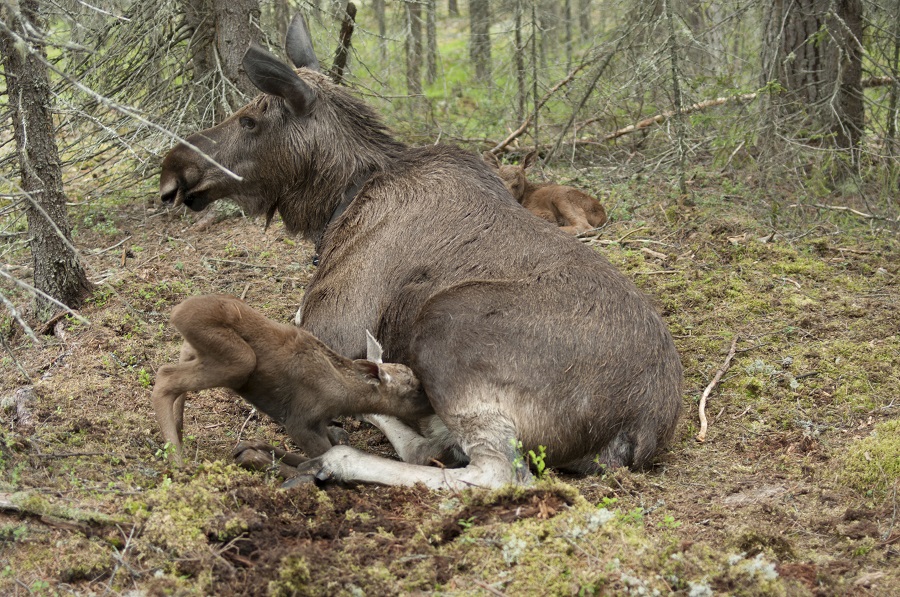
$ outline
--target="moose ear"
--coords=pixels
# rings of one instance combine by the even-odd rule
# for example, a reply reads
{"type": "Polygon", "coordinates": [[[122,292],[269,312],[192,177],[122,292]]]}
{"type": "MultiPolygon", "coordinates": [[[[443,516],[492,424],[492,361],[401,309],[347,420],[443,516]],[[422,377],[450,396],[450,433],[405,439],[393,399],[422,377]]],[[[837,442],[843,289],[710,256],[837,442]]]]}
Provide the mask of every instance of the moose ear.
{"type": "Polygon", "coordinates": [[[243,57],[242,65],[248,77],[255,86],[263,92],[283,98],[291,111],[296,116],[303,116],[309,113],[316,99],[316,92],[297,75],[295,71],[256,43],[252,43],[243,57]]]}
{"type": "Polygon", "coordinates": [[[285,46],[288,56],[293,63],[297,68],[304,67],[314,70],[319,71],[320,69],[319,63],[314,51],[308,27],[302,14],[297,13],[293,18],[290,24],[286,35],[285,46]]]}
{"type": "Polygon", "coordinates": [[[484,151],[482,154],[483,159],[486,164],[496,171],[498,171],[501,166],[500,162],[496,155],[490,151],[484,151]]]}

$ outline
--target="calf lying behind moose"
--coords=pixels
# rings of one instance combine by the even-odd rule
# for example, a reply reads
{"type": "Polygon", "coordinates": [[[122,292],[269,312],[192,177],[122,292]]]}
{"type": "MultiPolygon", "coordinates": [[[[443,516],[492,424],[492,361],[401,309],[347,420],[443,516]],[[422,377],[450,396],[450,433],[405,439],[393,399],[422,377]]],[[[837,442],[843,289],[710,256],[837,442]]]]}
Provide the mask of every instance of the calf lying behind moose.
{"type": "MultiPolygon", "coordinates": [[[[218,198],[230,197],[250,213],[281,216],[287,230],[314,241],[321,260],[303,295],[301,326],[344,357],[358,358],[366,353],[360,330],[372,330],[384,346],[386,360],[406,364],[415,373],[446,432],[470,460],[464,468],[444,469],[388,460],[339,445],[299,466],[302,472],[324,479],[451,488],[528,482],[531,474],[520,466],[522,452],[546,447],[546,465],[584,473],[601,471],[605,466],[648,466],[673,435],[681,407],[682,368],[670,334],[647,298],[596,251],[542,223],[520,207],[479,155],[442,145],[413,148],[394,139],[372,109],[319,72],[305,21],[297,16],[289,28],[285,47],[296,70],[257,46],[251,46],[243,61],[246,74],[263,93],[222,123],[186,139],[204,155],[185,144],[174,147],[163,161],[160,185],[161,198],[199,211],[218,198]],[[238,175],[227,176],[207,156],[238,175]]],[[[390,417],[375,418],[402,456],[397,441],[428,443],[434,440],[390,417]]]]}
{"type": "MultiPolygon", "coordinates": [[[[181,462],[184,401],[186,393],[223,386],[235,391],[258,409],[283,425],[296,444],[310,457],[320,456],[336,443],[325,427],[334,417],[362,413],[383,413],[414,422],[434,414],[415,375],[405,365],[381,362],[380,347],[370,336],[367,360],[353,360],[340,356],[305,330],[267,319],[237,298],[224,295],[210,295],[189,298],[176,306],[171,315],[171,322],[184,338],[179,363],[160,367],[151,399],[164,440],[176,447],[175,460],[181,462]]],[[[302,460],[287,460],[296,464],[302,460]]]]}
{"type": "Polygon", "coordinates": [[[526,178],[526,170],[532,166],[538,154],[533,151],[527,154],[520,165],[502,165],[493,153],[487,151],[482,154],[485,162],[494,169],[514,198],[524,207],[539,217],[560,226],[563,231],[573,234],[578,234],[603,225],[608,219],[604,208],[596,199],[573,187],[548,183],[533,183],[526,178]]]}

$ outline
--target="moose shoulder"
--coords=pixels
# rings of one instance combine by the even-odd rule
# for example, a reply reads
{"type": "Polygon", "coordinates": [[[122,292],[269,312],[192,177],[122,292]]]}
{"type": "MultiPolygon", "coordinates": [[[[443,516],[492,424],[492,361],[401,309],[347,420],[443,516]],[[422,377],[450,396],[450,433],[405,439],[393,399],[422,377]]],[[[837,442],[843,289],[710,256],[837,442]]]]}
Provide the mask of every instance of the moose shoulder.
{"type": "MultiPolygon", "coordinates": [[[[411,148],[393,139],[370,108],[316,71],[306,24],[296,17],[289,29],[286,47],[296,71],[260,48],[250,47],[244,61],[245,70],[263,94],[219,125],[186,139],[206,156],[183,144],[173,149],[162,164],[161,199],[199,210],[218,198],[231,197],[253,213],[281,216],[287,228],[316,242],[321,261],[305,292],[301,325],[341,355],[357,359],[366,353],[360,330],[371,329],[384,345],[386,360],[407,364],[419,379],[437,416],[471,462],[464,468],[448,470],[391,461],[338,445],[300,467],[321,477],[391,484],[424,483],[431,487],[492,486],[529,479],[520,465],[519,451],[545,446],[548,465],[579,472],[594,472],[605,466],[647,466],[672,437],[681,406],[681,364],[666,326],[643,294],[596,252],[521,209],[480,156],[445,146],[411,148]],[[207,158],[229,168],[231,176],[207,158]]],[[[387,431],[389,438],[412,433],[393,421],[387,431]]]]}

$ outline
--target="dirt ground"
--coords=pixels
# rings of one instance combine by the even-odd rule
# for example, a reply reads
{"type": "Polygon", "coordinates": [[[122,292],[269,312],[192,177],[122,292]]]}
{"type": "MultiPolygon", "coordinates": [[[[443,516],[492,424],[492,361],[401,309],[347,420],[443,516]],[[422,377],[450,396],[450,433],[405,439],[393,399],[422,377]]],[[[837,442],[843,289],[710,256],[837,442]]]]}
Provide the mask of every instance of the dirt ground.
{"type": "MultiPolygon", "coordinates": [[[[650,472],[613,471],[601,477],[577,477],[551,472],[530,489],[433,493],[421,488],[305,486],[283,491],[273,475],[243,471],[230,464],[231,449],[244,438],[291,446],[279,427],[224,390],[202,392],[189,398],[185,424],[187,465],[180,469],[169,462],[148,402],[156,368],[177,358],[180,339],[167,322],[171,308],[188,296],[213,292],[237,295],[273,319],[291,322],[313,267],[311,246],[286,235],[279,222],[264,231],[261,222],[238,217],[198,224],[197,215],[163,211],[150,200],[114,205],[88,201],[73,209],[77,237],[98,292],[80,312],[87,324],[67,317],[37,328],[37,345],[6,315],[0,322],[4,343],[0,418],[0,594],[183,595],[392,595],[396,594],[497,595],[900,595],[900,334],[897,223],[811,204],[848,205],[865,212],[854,198],[780,197],[732,182],[695,180],[690,207],[675,205],[666,186],[637,181],[609,184],[583,173],[575,182],[603,198],[612,222],[587,241],[639,284],[667,319],[685,364],[685,414],[673,444],[650,472]],[[735,357],[708,399],[708,438],[698,443],[698,402],[737,337],[735,357]]],[[[379,433],[357,421],[343,422],[354,446],[390,457],[394,453],[379,433]]],[[[897,218],[895,203],[879,211],[897,218]]],[[[25,256],[15,271],[28,275],[25,256]]]]}

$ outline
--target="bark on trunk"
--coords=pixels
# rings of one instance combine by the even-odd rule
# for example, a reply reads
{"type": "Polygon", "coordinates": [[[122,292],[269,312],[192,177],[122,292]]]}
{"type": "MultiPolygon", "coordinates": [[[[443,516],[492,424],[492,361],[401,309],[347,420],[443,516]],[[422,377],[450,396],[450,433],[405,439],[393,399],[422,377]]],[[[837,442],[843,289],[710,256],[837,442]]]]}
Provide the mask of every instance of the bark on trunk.
{"type": "MultiPolygon", "coordinates": [[[[260,0],[184,0],[185,22],[194,32],[191,41],[192,62],[194,67],[193,82],[212,92],[212,104],[211,117],[204,120],[214,123],[244,104],[258,92],[243,72],[241,66],[243,56],[250,42],[258,39],[258,26],[260,14],[260,0]]],[[[203,125],[212,124],[204,121],[203,125]]]]}
{"type": "Polygon", "coordinates": [[[784,91],[773,98],[776,111],[773,117],[788,115],[801,116],[812,133],[830,135],[833,146],[842,149],[856,149],[861,139],[864,125],[864,113],[862,89],[862,0],[776,0],[772,5],[766,20],[763,85],[776,81],[784,91]]]}
{"type": "Polygon", "coordinates": [[[406,9],[407,31],[405,47],[406,53],[406,71],[407,93],[412,96],[422,95],[421,73],[422,53],[422,31],[421,6],[418,0],[405,1],[406,9]]]}
{"type": "MultiPolygon", "coordinates": [[[[52,95],[46,65],[38,58],[45,55],[41,46],[18,47],[13,36],[0,29],[0,39],[10,112],[12,119],[23,190],[31,195],[26,210],[34,268],[34,287],[70,307],[77,307],[93,288],[72,247],[70,226],[66,210],[61,167],[50,108],[52,95]]],[[[0,5],[0,14],[10,30],[23,39],[31,37],[25,29],[41,31],[38,0],[21,0],[18,13],[8,4],[0,5]]],[[[47,318],[59,308],[44,298],[36,297],[36,315],[42,319],[47,318]]]]}
{"type": "Polygon", "coordinates": [[[437,51],[436,14],[436,0],[426,0],[426,8],[427,12],[426,17],[426,79],[427,83],[432,84],[437,80],[437,51]]]}
{"type": "Polygon", "coordinates": [[[490,80],[491,74],[491,41],[489,36],[490,22],[489,0],[470,0],[469,6],[470,10],[470,59],[475,69],[475,78],[479,81],[485,82],[490,80]]]}

